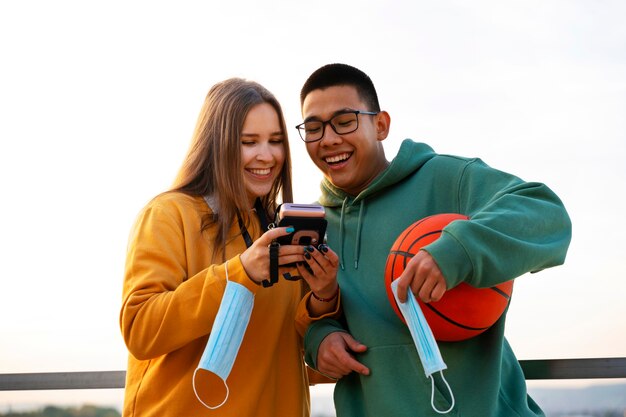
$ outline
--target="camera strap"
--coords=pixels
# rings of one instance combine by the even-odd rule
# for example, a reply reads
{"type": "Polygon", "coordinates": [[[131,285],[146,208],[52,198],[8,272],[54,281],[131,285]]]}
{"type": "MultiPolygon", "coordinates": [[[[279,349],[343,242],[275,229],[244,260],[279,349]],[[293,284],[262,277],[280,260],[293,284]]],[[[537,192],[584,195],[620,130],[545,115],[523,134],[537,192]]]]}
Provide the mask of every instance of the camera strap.
{"type": "MultiPolygon", "coordinates": [[[[261,229],[264,233],[264,231],[268,230],[269,223],[267,213],[262,204],[260,199],[257,198],[255,202],[254,209],[259,219],[261,225],[261,229]]],[[[237,215],[238,223],[240,230],[242,236],[248,248],[254,243],[244,223],[239,211],[237,211],[237,215]]]]}
{"type": "Polygon", "coordinates": [[[260,198],[257,198],[255,201],[254,209],[259,219],[261,226],[261,228],[263,232],[268,230],[269,222],[270,224],[268,214],[263,205],[260,198]]]}
{"type": "Polygon", "coordinates": [[[253,242],[249,233],[246,228],[239,212],[237,212],[237,217],[240,230],[242,236],[246,244],[247,248],[249,248],[253,243],[253,242]]]}
{"type": "Polygon", "coordinates": [[[269,259],[270,257],[269,272],[270,278],[262,281],[262,286],[266,288],[271,286],[278,282],[278,260],[279,250],[280,244],[274,240],[269,246],[269,259]]]}

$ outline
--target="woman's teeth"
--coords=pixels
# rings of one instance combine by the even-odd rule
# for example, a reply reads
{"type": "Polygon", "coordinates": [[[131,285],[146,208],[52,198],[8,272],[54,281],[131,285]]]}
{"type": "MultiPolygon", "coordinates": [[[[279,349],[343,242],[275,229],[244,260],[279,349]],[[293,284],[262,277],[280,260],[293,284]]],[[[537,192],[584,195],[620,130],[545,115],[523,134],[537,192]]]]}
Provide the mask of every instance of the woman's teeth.
{"type": "Polygon", "coordinates": [[[271,170],[268,168],[266,169],[249,169],[250,172],[256,175],[262,176],[269,175],[269,174],[271,170]]]}

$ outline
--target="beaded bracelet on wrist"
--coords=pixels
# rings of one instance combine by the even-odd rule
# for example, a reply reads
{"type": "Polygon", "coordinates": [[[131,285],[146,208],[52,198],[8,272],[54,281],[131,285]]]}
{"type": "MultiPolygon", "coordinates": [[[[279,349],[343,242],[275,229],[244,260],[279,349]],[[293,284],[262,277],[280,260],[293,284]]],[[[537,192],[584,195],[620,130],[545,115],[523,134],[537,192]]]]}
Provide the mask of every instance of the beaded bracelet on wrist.
{"type": "Polygon", "coordinates": [[[325,298],[318,297],[315,293],[311,291],[312,297],[317,300],[321,302],[330,302],[332,301],[338,296],[339,292],[339,287],[337,287],[334,293],[331,297],[325,298]]]}

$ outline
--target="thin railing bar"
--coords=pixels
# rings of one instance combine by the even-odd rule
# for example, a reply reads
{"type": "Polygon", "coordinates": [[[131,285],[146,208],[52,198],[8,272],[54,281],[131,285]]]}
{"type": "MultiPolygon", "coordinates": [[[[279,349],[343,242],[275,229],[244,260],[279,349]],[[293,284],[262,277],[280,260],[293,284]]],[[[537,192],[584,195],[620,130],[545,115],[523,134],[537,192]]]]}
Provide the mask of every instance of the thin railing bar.
{"type": "Polygon", "coordinates": [[[124,388],[125,382],[126,371],[91,371],[87,372],[62,372],[40,373],[0,374],[0,391],[35,390],[53,390],[76,389],[99,389],[124,388]]]}
{"type": "MultiPolygon", "coordinates": [[[[43,390],[86,389],[99,389],[124,388],[126,371],[92,371],[88,372],[21,373],[11,374],[0,374],[0,391],[43,390]]],[[[619,358],[598,358],[564,359],[520,360],[520,364],[527,380],[575,379],[626,378],[626,357],[619,358]]]]}
{"type": "Polygon", "coordinates": [[[586,379],[609,378],[626,378],[626,358],[596,358],[562,359],[528,360],[520,361],[526,380],[543,379],[586,379]]]}

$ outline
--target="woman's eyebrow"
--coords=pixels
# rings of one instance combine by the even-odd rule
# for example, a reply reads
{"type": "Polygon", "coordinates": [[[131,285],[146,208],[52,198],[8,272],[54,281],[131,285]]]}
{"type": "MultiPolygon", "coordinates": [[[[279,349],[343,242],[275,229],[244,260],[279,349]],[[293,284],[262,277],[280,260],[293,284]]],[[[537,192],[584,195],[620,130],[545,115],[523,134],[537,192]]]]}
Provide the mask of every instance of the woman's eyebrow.
{"type": "MultiPolygon", "coordinates": [[[[241,134],[242,138],[243,136],[250,137],[260,137],[261,135],[257,133],[250,133],[242,132],[241,134]]],[[[284,134],[282,130],[278,130],[280,131],[276,131],[269,134],[269,136],[284,136],[284,134]]]]}

